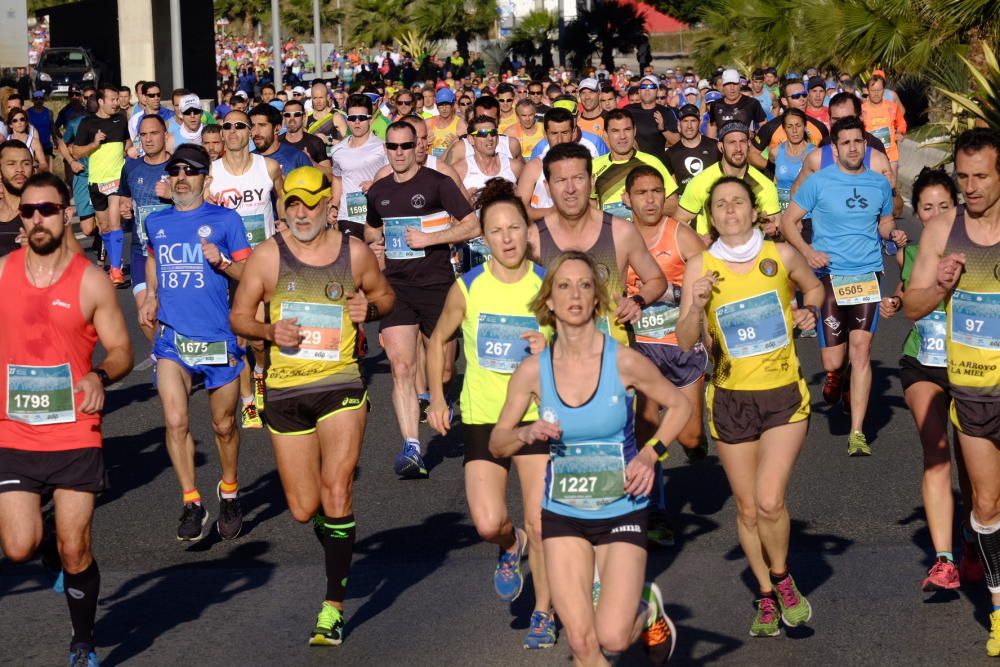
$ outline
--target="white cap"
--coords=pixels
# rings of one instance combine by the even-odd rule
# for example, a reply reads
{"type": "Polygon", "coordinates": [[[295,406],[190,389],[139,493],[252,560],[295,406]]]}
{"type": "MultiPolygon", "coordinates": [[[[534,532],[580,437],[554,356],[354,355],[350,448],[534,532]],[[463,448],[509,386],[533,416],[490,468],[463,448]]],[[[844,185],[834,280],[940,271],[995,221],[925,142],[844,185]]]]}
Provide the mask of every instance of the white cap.
{"type": "Polygon", "coordinates": [[[649,74],[642,77],[640,83],[644,81],[649,81],[658,86],[659,86],[659,79],[655,75],[649,74]]]}
{"type": "Polygon", "coordinates": [[[737,70],[732,68],[730,68],[723,71],[722,76],[722,84],[740,84],[740,76],[737,70]]]}
{"type": "Polygon", "coordinates": [[[578,90],[589,89],[598,93],[599,89],[599,82],[595,78],[589,77],[581,80],[578,85],[578,90]]]}
{"type": "Polygon", "coordinates": [[[305,94],[305,88],[301,86],[296,86],[294,87],[293,87],[291,92],[294,94],[305,94]]]}
{"type": "Polygon", "coordinates": [[[196,108],[202,110],[201,102],[198,96],[194,94],[189,94],[181,97],[177,109],[181,114],[190,109],[196,108]]]}
{"type": "Polygon", "coordinates": [[[709,83],[706,79],[700,79],[698,82],[697,86],[699,90],[705,90],[710,88],[711,87],[709,83]]]}
{"type": "Polygon", "coordinates": [[[683,90],[683,93],[685,96],[690,95],[698,95],[700,91],[696,88],[692,87],[688,87],[683,90]]]}

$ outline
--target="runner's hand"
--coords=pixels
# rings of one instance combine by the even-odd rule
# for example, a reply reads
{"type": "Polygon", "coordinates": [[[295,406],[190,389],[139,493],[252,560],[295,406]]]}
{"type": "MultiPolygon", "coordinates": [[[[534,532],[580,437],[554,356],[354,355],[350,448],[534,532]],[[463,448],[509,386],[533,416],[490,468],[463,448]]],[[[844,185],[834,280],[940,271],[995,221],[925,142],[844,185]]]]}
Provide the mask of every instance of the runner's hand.
{"type": "Polygon", "coordinates": [[[904,247],[908,243],[908,238],[904,230],[898,229],[894,229],[890,234],[890,239],[900,248],[904,247]]]}
{"type": "Polygon", "coordinates": [[[899,310],[901,303],[898,297],[892,296],[887,297],[883,297],[880,302],[879,309],[880,316],[884,318],[892,318],[899,310]]]}
{"type": "Polygon", "coordinates": [[[222,255],[217,246],[209,242],[205,238],[201,238],[201,245],[204,258],[212,267],[218,267],[222,260],[222,255]]]}
{"type": "Polygon", "coordinates": [[[820,269],[829,266],[829,262],[830,258],[828,254],[816,251],[810,246],[805,254],[805,258],[810,267],[814,269],[820,269]]]}
{"type": "Polygon", "coordinates": [[[127,149],[126,153],[128,157],[135,159],[139,158],[139,152],[137,148],[133,145],[127,149]]]}
{"type": "Polygon", "coordinates": [[[662,115],[660,111],[656,110],[653,115],[653,118],[659,132],[665,132],[664,120],[662,115]]]}
{"type": "Polygon", "coordinates": [[[74,174],[80,174],[85,170],[85,166],[80,161],[76,160],[72,160],[69,164],[70,168],[74,174]]]}
{"type": "Polygon", "coordinates": [[[443,436],[447,435],[451,425],[449,410],[447,403],[442,399],[436,400],[433,398],[427,411],[427,418],[428,424],[443,436]]]}
{"type": "Polygon", "coordinates": [[[412,249],[421,249],[425,248],[431,244],[430,239],[430,235],[413,227],[407,227],[404,232],[405,238],[408,246],[412,249]]]}
{"type": "Polygon", "coordinates": [[[275,344],[282,348],[298,348],[302,340],[301,328],[298,324],[298,318],[287,318],[278,321],[272,325],[272,339],[275,344]]]}
{"type": "Polygon", "coordinates": [[[553,439],[558,439],[561,435],[562,431],[558,422],[550,422],[540,419],[530,424],[517,429],[517,437],[526,445],[536,442],[546,442],[553,439]]]}
{"type": "MultiPolygon", "coordinates": [[[[154,190],[156,196],[162,199],[171,199],[171,192],[169,184],[166,180],[161,180],[156,183],[154,190]]],[[[218,204],[218,196],[213,198],[205,197],[205,199],[211,203],[218,204]]]]}
{"type": "Polygon", "coordinates": [[[349,316],[353,323],[360,324],[366,321],[368,307],[369,303],[363,291],[360,289],[348,296],[347,301],[349,316]]]}
{"type": "Polygon", "coordinates": [[[937,274],[937,285],[942,288],[949,291],[955,288],[964,269],[965,257],[965,253],[951,253],[940,260],[938,265],[937,274]]]}
{"type": "Polygon", "coordinates": [[[817,324],[815,314],[811,308],[799,308],[796,302],[792,301],[790,304],[790,308],[792,315],[793,325],[801,331],[815,330],[817,324]]]}
{"type": "Polygon", "coordinates": [[[547,342],[544,335],[538,331],[528,331],[520,335],[521,339],[528,341],[529,345],[530,354],[535,355],[539,354],[544,350],[547,345],[547,342]]]}
{"type": "Polygon", "coordinates": [[[638,303],[634,299],[627,297],[619,297],[615,314],[616,321],[619,323],[634,323],[640,319],[642,310],[638,303]]]}
{"type": "Polygon", "coordinates": [[[652,490],[655,479],[654,463],[649,462],[645,456],[636,455],[628,464],[625,471],[625,493],[633,497],[644,496],[649,496],[652,490]]]}
{"type": "Polygon", "coordinates": [[[158,306],[156,296],[151,296],[147,289],[142,305],[139,309],[138,314],[139,325],[152,328],[156,326],[157,320],[157,312],[158,306]]]}
{"type": "Polygon", "coordinates": [[[80,380],[74,389],[76,393],[83,392],[83,397],[79,404],[80,411],[85,414],[93,414],[98,412],[103,408],[105,396],[104,388],[100,379],[96,374],[88,372],[80,380]]]}
{"type": "Polygon", "coordinates": [[[103,143],[108,136],[100,129],[95,132],[95,139],[94,141],[95,145],[99,145],[103,143]]]}
{"type": "Polygon", "coordinates": [[[695,308],[704,309],[711,297],[715,285],[718,281],[718,278],[714,272],[705,272],[707,273],[693,283],[691,290],[692,292],[693,305],[695,308]]]}
{"type": "Polygon", "coordinates": [[[130,199],[123,197],[119,198],[119,207],[120,215],[123,219],[130,220],[133,216],[133,212],[130,199]]]}

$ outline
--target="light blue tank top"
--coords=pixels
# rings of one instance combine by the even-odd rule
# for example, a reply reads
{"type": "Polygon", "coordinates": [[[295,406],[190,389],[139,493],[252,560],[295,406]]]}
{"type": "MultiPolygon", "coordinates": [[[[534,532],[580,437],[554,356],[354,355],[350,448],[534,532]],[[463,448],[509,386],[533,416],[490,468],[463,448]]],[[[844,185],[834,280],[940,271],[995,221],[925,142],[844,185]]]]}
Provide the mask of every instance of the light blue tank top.
{"type": "Polygon", "coordinates": [[[540,356],[540,414],[542,419],[558,422],[563,430],[561,439],[550,443],[550,460],[546,476],[546,490],[542,508],[558,514],[578,519],[605,519],[617,517],[646,507],[650,504],[647,497],[632,497],[624,494],[624,469],[638,452],[634,432],[634,394],[621,383],[617,367],[618,343],[605,334],[600,377],[594,395],[582,405],[575,408],[567,406],[558,395],[552,365],[551,349],[547,347],[540,356]]]}
{"type": "Polygon", "coordinates": [[[787,151],[787,143],[780,143],[775,153],[775,181],[782,210],[786,209],[790,198],[790,189],[801,170],[803,161],[806,155],[815,148],[811,143],[806,143],[806,149],[799,156],[790,156],[787,151]]]}

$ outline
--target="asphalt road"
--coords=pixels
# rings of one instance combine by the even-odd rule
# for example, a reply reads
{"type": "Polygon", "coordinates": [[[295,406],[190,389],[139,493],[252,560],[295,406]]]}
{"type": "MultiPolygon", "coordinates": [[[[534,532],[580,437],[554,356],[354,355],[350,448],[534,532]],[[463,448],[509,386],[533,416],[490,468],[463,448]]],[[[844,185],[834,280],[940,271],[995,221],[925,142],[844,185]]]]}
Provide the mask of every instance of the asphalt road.
{"type": "MultiPolygon", "coordinates": [[[[111,490],[101,497],[94,524],[94,549],[103,575],[96,633],[103,665],[392,665],[563,665],[570,660],[565,640],[547,652],[527,652],[520,647],[532,607],[530,589],[513,605],[500,604],[491,588],[496,549],[478,540],[465,508],[460,441],[431,438],[428,481],[399,481],[390,469],[400,441],[391,408],[388,363],[371,334],[372,349],[364,365],[374,403],[355,485],[358,538],[348,590],[346,641],[338,648],[310,648],[305,644],[324,592],[322,554],[309,527],[296,524],[288,513],[265,433],[244,430],[240,468],[246,526],[239,540],[223,544],[215,534],[190,548],[174,540],[180,496],[165,450],[160,402],[151,387],[147,347],[137,332],[130,292],[118,292],[136,343],[137,369],[110,394],[104,433],[111,490]]],[[[788,495],[793,521],[791,568],[815,610],[810,624],[774,639],[750,639],[753,586],[736,539],[734,502],[715,453],[700,465],[687,465],[679,453],[670,459],[667,476],[668,500],[679,531],[676,547],[651,552],[648,573],[658,581],[680,633],[674,664],[805,665],[977,664],[985,661],[987,598],[983,588],[927,597],[918,588],[932,555],[920,497],[921,453],[914,425],[902,399],[897,362],[908,322],[898,318],[882,323],[875,339],[873,397],[865,427],[875,455],[859,459],[846,457],[848,422],[839,409],[827,409],[820,396],[821,369],[815,339],[797,342],[813,398],[814,419],[788,495]]],[[[51,579],[37,561],[20,566],[0,559],[0,653],[5,664],[27,666],[64,664],[70,628],[64,598],[50,591],[51,579]]],[[[200,486],[213,517],[218,505],[211,491],[219,475],[204,391],[191,399],[200,486]]],[[[517,484],[510,491],[512,514],[520,520],[517,484]]],[[[636,648],[620,664],[647,664],[636,648]]],[[[895,269],[888,270],[887,285],[895,284],[895,269]]]]}

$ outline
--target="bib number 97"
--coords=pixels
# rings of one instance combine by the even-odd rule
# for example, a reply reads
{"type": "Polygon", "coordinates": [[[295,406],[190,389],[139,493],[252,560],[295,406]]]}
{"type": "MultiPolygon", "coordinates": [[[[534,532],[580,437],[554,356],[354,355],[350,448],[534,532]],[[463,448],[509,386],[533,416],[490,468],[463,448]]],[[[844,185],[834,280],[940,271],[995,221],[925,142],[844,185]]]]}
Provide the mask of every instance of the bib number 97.
{"type": "Polygon", "coordinates": [[[966,331],[970,332],[977,333],[981,332],[984,324],[984,320],[973,319],[971,318],[966,318],[964,324],[966,331]]]}

